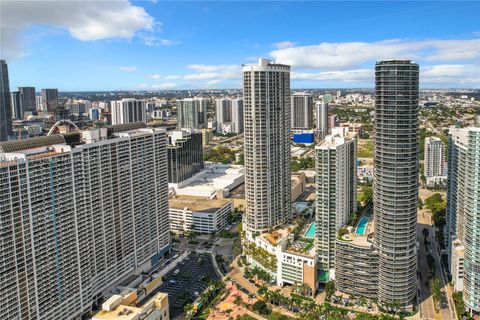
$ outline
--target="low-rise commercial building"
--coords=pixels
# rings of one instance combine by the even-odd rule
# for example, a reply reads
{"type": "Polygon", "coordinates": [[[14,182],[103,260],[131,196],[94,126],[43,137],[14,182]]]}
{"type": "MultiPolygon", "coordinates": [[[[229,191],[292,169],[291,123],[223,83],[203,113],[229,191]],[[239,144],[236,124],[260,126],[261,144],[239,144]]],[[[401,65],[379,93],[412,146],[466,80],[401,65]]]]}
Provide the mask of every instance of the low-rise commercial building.
{"type": "Polygon", "coordinates": [[[227,216],[233,212],[233,204],[231,201],[224,199],[213,199],[190,196],[177,196],[169,199],[169,215],[171,231],[178,233],[195,232],[203,234],[210,234],[224,228],[227,223],[227,216]]]}
{"type": "Polygon", "coordinates": [[[363,128],[361,123],[344,122],[346,123],[340,123],[340,127],[346,128],[350,134],[355,134],[361,137],[362,135],[363,137],[363,128]]]}
{"type": "Polygon", "coordinates": [[[169,183],[170,193],[174,195],[185,195],[212,198],[218,197],[219,198],[228,197],[231,190],[244,183],[244,168],[240,165],[217,164],[206,165],[204,169],[188,179],[182,181],[178,183],[169,183]]]}
{"type": "Polygon", "coordinates": [[[306,183],[305,178],[305,174],[300,172],[301,173],[292,173],[291,178],[291,185],[292,183],[291,192],[291,201],[293,202],[297,200],[303,193],[304,192],[306,183]]]}
{"type": "Polygon", "coordinates": [[[285,284],[298,285],[304,284],[308,286],[309,290],[312,295],[316,292],[318,280],[317,277],[317,255],[313,244],[314,240],[313,236],[308,231],[301,236],[295,237],[296,226],[292,225],[255,236],[252,232],[246,231],[247,241],[245,245],[245,251],[248,260],[252,265],[257,266],[268,272],[278,286],[284,286],[285,284]]]}
{"type": "Polygon", "coordinates": [[[127,292],[129,293],[114,295],[102,304],[102,310],[92,317],[92,320],[170,320],[169,311],[168,294],[159,292],[141,306],[135,306],[137,296],[136,292],[127,292]]]}

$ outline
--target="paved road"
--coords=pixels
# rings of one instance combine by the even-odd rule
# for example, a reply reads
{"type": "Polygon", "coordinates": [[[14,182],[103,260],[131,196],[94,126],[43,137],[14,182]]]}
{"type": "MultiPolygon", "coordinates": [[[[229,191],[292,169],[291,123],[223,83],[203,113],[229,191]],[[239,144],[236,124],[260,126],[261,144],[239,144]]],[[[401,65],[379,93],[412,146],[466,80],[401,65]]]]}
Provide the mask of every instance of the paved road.
{"type": "Polygon", "coordinates": [[[427,254],[424,244],[422,231],[424,227],[429,230],[429,234],[427,238],[429,242],[429,249],[435,261],[436,267],[436,273],[440,281],[440,284],[442,291],[447,297],[448,305],[446,308],[441,309],[436,318],[446,320],[451,320],[455,319],[452,295],[451,297],[452,292],[448,287],[446,275],[445,275],[441,261],[440,249],[436,239],[430,215],[426,210],[419,211],[419,222],[417,226],[417,240],[420,246],[419,255],[419,270],[421,275],[420,284],[420,296],[422,319],[434,319],[435,316],[433,306],[433,300],[429,291],[425,286],[425,282],[428,278],[428,266],[426,258],[427,254]]]}
{"type": "MultiPolygon", "coordinates": [[[[424,226],[420,221],[424,222],[423,221],[422,217],[419,216],[419,222],[417,225],[417,242],[419,243],[418,262],[420,276],[419,277],[419,292],[420,314],[420,318],[426,320],[435,318],[434,306],[432,297],[431,296],[429,288],[425,284],[428,279],[428,266],[426,256],[426,252],[424,244],[422,230],[424,226]]],[[[422,215],[422,213],[419,214],[422,215]]]]}

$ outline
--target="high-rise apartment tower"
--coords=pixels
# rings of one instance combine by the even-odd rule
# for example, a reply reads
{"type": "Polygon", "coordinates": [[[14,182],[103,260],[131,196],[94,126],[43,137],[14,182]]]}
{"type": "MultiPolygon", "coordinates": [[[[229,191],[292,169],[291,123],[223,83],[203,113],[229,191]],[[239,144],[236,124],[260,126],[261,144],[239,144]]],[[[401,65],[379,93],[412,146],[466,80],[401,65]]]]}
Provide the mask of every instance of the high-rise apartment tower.
{"type": "Polygon", "coordinates": [[[5,60],[0,60],[0,141],[7,141],[12,134],[12,120],[11,105],[10,98],[11,100],[9,84],[8,66],[5,60]]]}
{"type": "Polygon", "coordinates": [[[349,134],[347,128],[334,128],[331,135],[326,136],[324,140],[315,147],[316,189],[316,244],[319,266],[322,271],[326,272],[334,268],[335,256],[335,244],[338,230],[349,222],[351,215],[355,212],[357,207],[356,194],[356,138],[354,134],[349,134]]]}
{"type": "Polygon", "coordinates": [[[276,64],[266,59],[259,59],[259,63],[255,65],[243,65],[244,123],[244,141],[246,208],[245,219],[247,231],[265,231],[286,221],[291,217],[291,194],[290,141],[290,67],[286,65],[276,64]]]}
{"type": "Polygon", "coordinates": [[[313,98],[309,93],[299,92],[291,95],[291,129],[311,129],[313,126],[313,98]]]}
{"type": "Polygon", "coordinates": [[[445,149],[445,147],[441,139],[437,137],[425,137],[424,162],[424,173],[427,178],[429,177],[442,176],[446,175],[445,149]]]}
{"type": "Polygon", "coordinates": [[[379,269],[378,299],[380,304],[385,306],[391,303],[398,303],[402,309],[408,310],[412,308],[417,289],[417,261],[416,232],[418,199],[419,149],[419,65],[407,60],[384,60],[376,63],[375,72],[375,119],[374,123],[375,137],[374,168],[374,189],[375,240],[379,255],[379,269]]]}
{"type": "Polygon", "coordinates": [[[232,100],[232,132],[239,134],[243,132],[244,128],[244,124],[243,105],[243,98],[237,98],[232,100]]]}
{"type": "Polygon", "coordinates": [[[221,98],[216,100],[216,114],[217,132],[221,133],[222,131],[222,125],[227,122],[230,122],[232,117],[232,100],[227,98],[221,98]]]}
{"type": "Polygon", "coordinates": [[[112,124],[115,125],[124,124],[136,122],[146,122],[146,111],[145,100],[141,100],[130,98],[117,101],[110,101],[112,124]]]}
{"type": "Polygon", "coordinates": [[[316,105],[316,130],[319,139],[323,139],[328,133],[329,124],[328,113],[328,104],[324,102],[317,102],[316,105]]]}
{"type": "Polygon", "coordinates": [[[2,244],[0,248],[0,307],[3,319],[38,320],[79,319],[90,311],[93,305],[108,288],[129,275],[140,266],[147,268],[156,263],[170,247],[166,153],[166,135],[164,130],[123,125],[66,135],[54,135],[0,143],[0,215],[2,219],[2,244]]]}
{"type": "Polygon", "coordinates": [[[207,100],[203,98],[199,97],[189,98],[182,99],[177,101],[178,127],[180,129],[186,128],[193,129],[207,128],[207,100]]]}
{"type": "Polygon", "coordinates": [[[468,128],[451,128],[449,134],[447,205],[446,214],[445,240],[452,274],[463,275],[463,285],[457,285],[458,277],[454,277],[455,288],[463,286],[463,299],[467,310],[476,315],[480,314],[480,214],[480,127],[470,127],[468,128]],[[459,260],[454,258],[459,246],[464,248],[463,272],[459,274],[455,269],[462,269],[459,260]]]}

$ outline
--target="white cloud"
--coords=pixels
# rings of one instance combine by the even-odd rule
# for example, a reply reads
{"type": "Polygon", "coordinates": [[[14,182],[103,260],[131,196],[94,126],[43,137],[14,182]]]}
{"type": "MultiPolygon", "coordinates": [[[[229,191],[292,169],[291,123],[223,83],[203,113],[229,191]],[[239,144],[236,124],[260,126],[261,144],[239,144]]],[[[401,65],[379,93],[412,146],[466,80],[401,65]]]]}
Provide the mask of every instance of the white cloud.
{"type": "Polygon", "coordinates": [[[206,83],[208,86],[212,86],[217,85],[222,82],[220,81],[222,80],[216,79],[209,81],[206,83]]]}
{"type": "Polygon", "coordinates": [[[120,71],[129,73],[137,71],[137,67],[135,66],[120,66],[119,69],[120,71]]]}
{"type": "Polygon", "coordinates": [[[167,80],[176,80],[181,78],[181,76],[179,75],[170,75],[163,77],[167,80]]]}
{"type": "Polygon", "coordinates": [[[356,70],[334,71],[318,72],[306,73],[302,73],[292,72],[291,79],[294,80],[309,80],[332,81],[339,81],[352,82],[365,81],[369,82],[373,81],[374,74],[373,70],[367,69],[354,69],[356,70]]]}
{"type": "Polygon", "coordinates": [[[9,58],[19,57],[26,54],[25,44],[26,38],[22,37],[22,33],[28,26],[41,25],[67,30],[74,38],[84,41],[90,41],[102,39],[117,38],[131,39],[139,31],[153,31],[157,25],[153,17],[148,14],[142,7],[135,6],[126,0],[116,0],[112,1],[2,1],[1,7],[2,13],[0,21],[1,35],[0,45],[2,49],[2,57],[9,58]]]}
{"type": "Polygon", "coordinates": [[[194,64],[192,64],[187,66],[187,68],[194,70],[198,72],[234,72],[241,71],[241,66],[239,65],[228,65],[224,64],[216,65],[195,64],[194,64]]]}
{"type": "Polygon", "coordinates": [[[183,76],[183,80],[196,80],[217,78],[224,79],[233,79],[242,77],[241,69],[241,65],[227,65],[225,64],[215,65],[195,64],[187,65],[187,68],[191,69],[197,72],[197,73],[190,74],[183,76]]]}
{"type": "Polygon", "coordinates": [[[161,75],[159,74],[153,74],[149,76],[151,79],[157,79],[157,80],[161,78],[161,75]]]}
{"type": "Polygon", "coordinates": [[[362,63],[384,59],[395,58],[404,58],[416,60],[439,61],[471,60],[480,58],[480,39],[454,40],[422,40],[414,41],[397,39],[374,42],[353,42],[331,43],[324,42],[317,45],[291,47],[287,48],[274,50],[269,54],[279,63],[284,63],[297,68],[310,68],[332,70],[355,68],[361,67],[362,63]]]}
{"type": "Polygon", "coordinates": [[[290,41],[281,41],[283,42],[278,42],[273,44],[274,47],[278,49],[281,49],[295,46],[295,43],[290,41]]]}
{"type": "Polygon", "coordinates": [[[177,84],[175,83],[162,83],[160,84],[156,84],[152,85],[152,88],[155,89],[173,89],[177,87],[177,84]]]}
{"type": "Polygon", "coordinates": [[[144,83],[141,84],[137,86],[140,88],[147,88],[148,86],[148,84],[144,83]]]}
{"type": "Polygon", "coordinates": [[[177,41],[166,39],[151,35],[144,35],[142,37],[144,41],[145,45],[150,46],[172,46],[180,43],[181,42],[177,41]]]}
{"type": "Polygon", "coordinates": [[[199,73],[191,74],[183,76],[183,79],[186,80],[200,80],[207,79],[216,78],[220,76],[220,74],[215,72],[202,72],[204,73],[199,73]]]}
{"type": "Polygon", "coordinates": [[[438,65],[422,67],[420,70],[420,83],[443,84],[471,84],[476,87],[480,87],[480,65],[475,65],[471,64],[467,65],[454,65],[452,64],[448,65],[438,65]]]}
{"type": "MultiPolygon", "coordinates": [[[[466,65],[456,64],[450,64],[446,65],[439,65],[420,67],[420,78],[421,86],[432,84],[442,84],[446,85],[465,84],[470,84],[477,88],[480,83],[480,66],[470,64],[466,65]]],[[[300,81],[324,81],[349,83],[356,82],[361,82],[373,85],[374,79],[374,70],[373,69],[359,69],[335,71],[315,72],[292,72],[290,79],[300,81]]]]}
{"type": "Polygon", "coordinates": [[[427,54],[424,60],[431,61],[445,61],[472,60],[480,58],[480,42],[479,38],[474,40],[437,40],[425,41],[424,46],[431,47],[437,49],[431,54],[427,54]]]}

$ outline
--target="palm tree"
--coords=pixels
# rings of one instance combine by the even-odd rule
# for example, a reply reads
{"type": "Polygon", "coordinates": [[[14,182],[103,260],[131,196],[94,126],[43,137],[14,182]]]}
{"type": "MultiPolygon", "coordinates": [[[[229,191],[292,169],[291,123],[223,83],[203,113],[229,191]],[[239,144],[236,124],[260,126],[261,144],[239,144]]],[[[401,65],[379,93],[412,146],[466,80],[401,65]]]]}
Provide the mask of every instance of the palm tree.
{"type": "Polygon", "coordinates": [[[311,302],[310,300],[306,306],[305,305],[306,310],[310,311],[311,312],[319,311],[320,309],[319,305],[313,300],[311,302]]]}
{"type": "Polygon", "coordinates": [[[292,310],[294,305],[295,306],[296,306],[298,302],[298,298],[295,296],[290,296],[290,299],[288,301],[288,307],[286,307],[290,310],[292,310]]]}
{"type": "Polygon", "coordinates": [[[243,302],[243,301],[240,295],[237,294],[235,297],[235,299],[233,301],[234,304],[238,306],[243,302]]]}
{"type": "Polygon", "coordinates": [[[259,296],[264,296],[268,294],[268,289],[266,288],[267,287],[262,285],[258,287],[258,292],[257,292],[259,296]]]}
{"type": "Polygon", "coordinates": [[[368,304],[366,298],[362,296],[360,296],[358,300],[358,303],[360,307],[366,307],[368,304]]]}
{"type": "Polygon", "coordinates": [[[189,303],[186,304],[186,306],[185,304],[183,309],[185,313],[189,314],[193,309],[193,305],[189,303]]]}
{"type": "Polygon", "coordinates": [[[397,317],[400,312],[400,302],[398,300],[394,300],[391,304],[391,306],[395,312],[395,315],[397,315],[397,317]]]}
{"type": "Polygon", "coordinates": [[[355,304],[355,303],[357,299],[356,295],[354,294],[353,294],[349,296],[348,295],[349,303],[355,304]]]}
{"type": "Polygon", "coordinates": [[[274,304],[278,306],[282,297],[279,291],[281,290],[277,290],[273,292],[270,291],[270,298],[272,302],[272,304],[274,304]]]}
{"type": "Polygon", "coordinates": [[[301,284],[300,285],[300,289],[302,294],[305,295],[309,292],[310,288],[307,284],[303,283],[301,284]]]}

